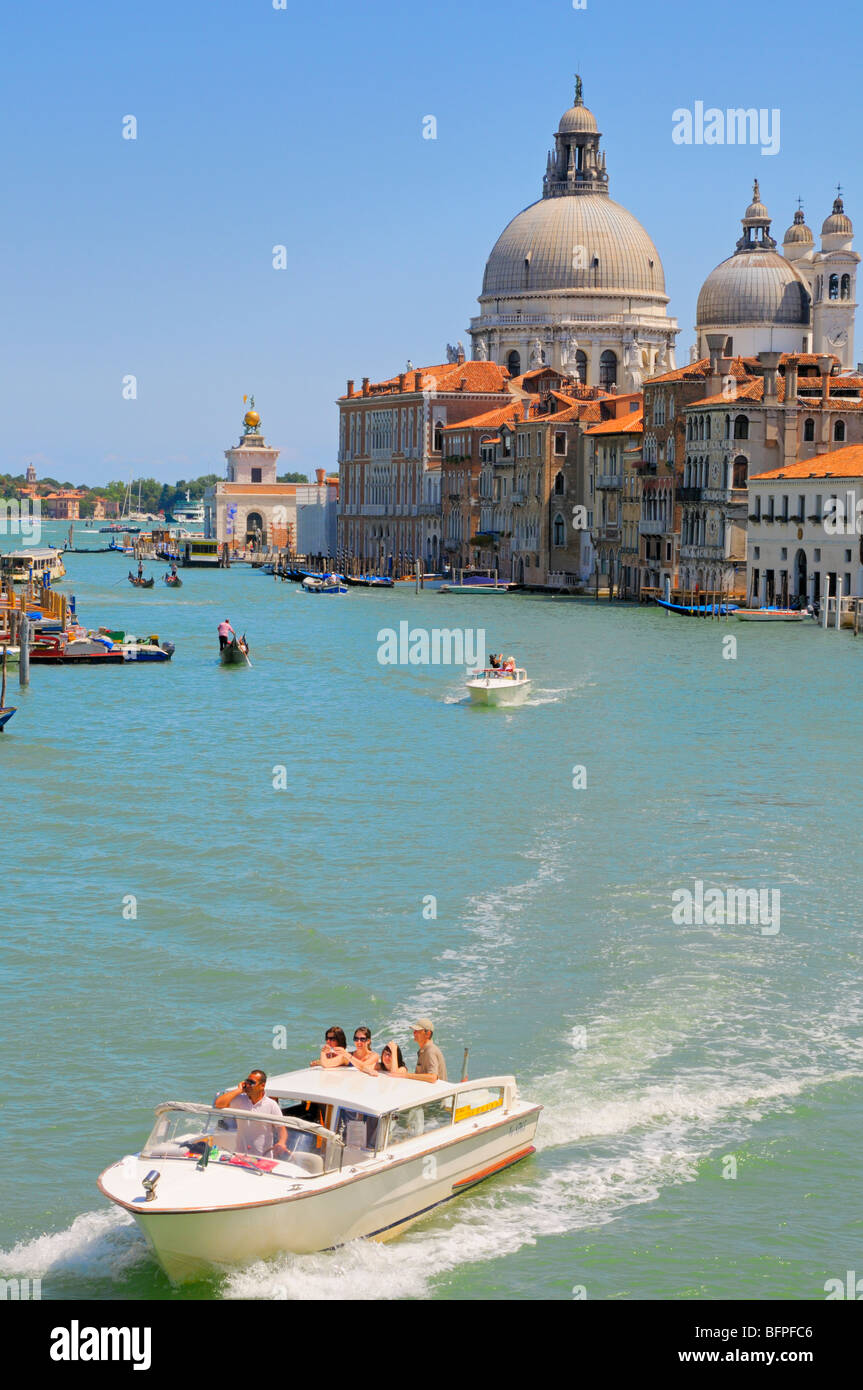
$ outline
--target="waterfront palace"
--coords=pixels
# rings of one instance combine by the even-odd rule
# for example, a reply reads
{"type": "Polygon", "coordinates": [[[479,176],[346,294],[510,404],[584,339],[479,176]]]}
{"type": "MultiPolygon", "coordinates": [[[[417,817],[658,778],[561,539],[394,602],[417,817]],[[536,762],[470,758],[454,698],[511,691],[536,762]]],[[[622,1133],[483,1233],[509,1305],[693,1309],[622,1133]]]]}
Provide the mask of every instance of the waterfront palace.
{"type": "Polygon", "coordinates": [[[694,343],[684,366],[675,363],[676,320],[668,316],[662,262],[647,231],[610,193],[605,151],[578,79],[574,104],[561,116],[538,199],[505,227],[488,257],[477,316],[470,321],[471,361],[459,342],[443,364],[407,368],[383,381],[350,382],[339,402],[339,551],[378,565],[493,568],[504,578],[541,588],[603,587],[624,598],[677,588],[795,596],[821,595],[841,571],[845,593],[863,594],[860,546],[833,547],[828,564],[812,500],[792,514],[786,496],[758,526],[772,526],[776,544],[758,543],[770,562],[747,566],[747,533],[754,522],[749,481],[756,474],[797,481],[808,461],[817,480],[833,476],[828,455],[843,450],[846,470],[857,458],[846,446],[863,444],[863,374],[853,366],[858,256],[840,192],[821,228],[819,247],[799,205],[779,249],[757,181],[731,255],[708,274],[698,297],[694,343]]]}

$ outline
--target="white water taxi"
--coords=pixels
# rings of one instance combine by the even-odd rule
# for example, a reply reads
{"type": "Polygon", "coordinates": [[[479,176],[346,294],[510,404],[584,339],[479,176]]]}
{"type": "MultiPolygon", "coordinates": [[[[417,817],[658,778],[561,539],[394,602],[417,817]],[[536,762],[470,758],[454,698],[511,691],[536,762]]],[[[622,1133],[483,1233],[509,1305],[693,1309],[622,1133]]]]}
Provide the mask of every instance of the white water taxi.
{"type": "Polygon", "coordinates": [[[734,615],[738,620],[752,622],[803,622],[810,618],[811,614],[804,609],[800,610],[774,607],[765,607],[756,609],[737,609],[734,615]]]}
{"type": "Polygon", "coordinates": [[[474,673],[466,683],[471,699],[474,703],[496,706],[511,706],[521,703],[529,694],[532,684],[524,668],[517,668],[510,670],[495,668],[487,668],[483,671],[474,673]]]}
{"type": "Polygon", "coordinates": [[[279,1104],[283,1121],[250,1118],[250,1111],[171,1101],[156,1108],[156,1124],[140,1153],[127,1156],[101,1173],[99,1191],[134,1217],[165,1272],[178,1283],[209,1271],[287,1252],[308,1253],[333,1248],[360,1237],[390,1239],[431,1210],[531,1154],[541,1106],[519,1099],[513,1075],[457,1083],[416,1081],[344,1067],[330,1070],[310,1068],[269,1078],[265,1093],[279,1104]]]}

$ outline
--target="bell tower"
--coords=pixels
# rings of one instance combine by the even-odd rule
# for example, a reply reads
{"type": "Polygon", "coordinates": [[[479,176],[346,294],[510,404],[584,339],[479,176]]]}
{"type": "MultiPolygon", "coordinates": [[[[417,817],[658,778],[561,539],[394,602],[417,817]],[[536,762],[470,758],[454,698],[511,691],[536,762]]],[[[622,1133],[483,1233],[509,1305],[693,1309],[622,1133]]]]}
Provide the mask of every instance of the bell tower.
{"type": "Polygon", "coordinates": [[[861,257],[853,248],[853,224],[845,212],[840,185],[830,216],[824,221],[821,231],[821,250],[813,256],[813,324],[814,352],[838,356],[844,371],[854,368],[854,332],[856,308],[856,271],[861,257]]]}

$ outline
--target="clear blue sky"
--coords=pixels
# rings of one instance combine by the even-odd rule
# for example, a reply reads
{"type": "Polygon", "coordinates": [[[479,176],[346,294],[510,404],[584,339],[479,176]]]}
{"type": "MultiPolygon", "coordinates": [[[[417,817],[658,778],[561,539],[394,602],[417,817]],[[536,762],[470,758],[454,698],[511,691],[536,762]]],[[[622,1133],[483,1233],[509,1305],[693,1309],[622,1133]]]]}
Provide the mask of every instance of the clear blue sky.
{"type": "Polygon", "coordinates": [[[5,9],[2,24],[2,339],[3,432],[0,471],[20,471],[32,457],[40,472],[95,483],[133,471],[170,481],[224,468],[223,452],[239,435],[243,392],[254,392],[268,439],[282,449],[281,468],[309,470],[335,464],[338,396],[347,377],[392,375],[411,357],[416,364],[439,362],[474,314],[486,256],[509,218],[540,195],[546,152],[579,70],[607,152],[611,194],[642,221],[660,249],[685,361],[701,280],[732,250],[756,174],[780,240],[800,196],[816,236],[841,180],[848,212],[863,233],[859,87],[855,77],[863,30],[859,0],[839,0],[823,10],[794,0],[778,5],[591,0],[579,11],[567,0],[339,0],[274,9],[271,0],[89,0],[83,5],[41,0],[5,9]],[[700,100],[706,105],[781,108],[781,151],[773,158],[748,147],[674,145],[671,112],[700,100]],[[272,245],[288,247],[288,269],[272,269],[272,245]],[[137,376],[138,400],[122,400],[122,377],[137,376]],[[122,118],[137,117],[138,140],[121,139],[122,118]],[[438,119],[438,139],[421,138],[425,115],[438,119]]]}

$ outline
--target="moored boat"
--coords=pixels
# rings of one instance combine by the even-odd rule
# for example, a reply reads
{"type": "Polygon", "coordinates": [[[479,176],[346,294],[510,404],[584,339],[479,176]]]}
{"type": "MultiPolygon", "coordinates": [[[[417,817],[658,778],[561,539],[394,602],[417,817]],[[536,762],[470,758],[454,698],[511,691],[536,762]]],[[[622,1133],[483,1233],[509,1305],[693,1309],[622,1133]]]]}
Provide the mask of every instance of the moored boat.
{"type": "Polygon", "coordinates": [[[467,687],[472,703],[493,706],[512,706],[521,703],[529,694],[532,684],[524,668],[514,668],[507,670],[491,667],[473,674],[467,682],[467,687]]]}
{"type": "Polygon", "coordinates": [[[676,604],[672,602],[656,598],[654,603],[667,611],[686,616],[726,616],[737,611],[739,606],[732,602],[720,602],[700,604],[694,603],[676,604]]]}
{"type": "Polygon", "coordinates": [[[213,1270],[289,1252],[302,1254],[329,1249],[361,1237],[389,1239],[426,1214],[531,1154],[541,1106],[519,1098],[514,1076],[504,1075],[457,1083],[419,1081],[346,1069],[308,1069],[269,1078],[265,1093],[279,1104],[283,1120],[254,1120],[246,1110],[173,1102],[157,1106],[155,1126],[141,1151],[109,1166],[98,1178],[100,1192],[135,1218],[160,1264],[172,1280],[179,1282],[213,1270]]]}
{"type": "Polygon", "coordinates": [[[4,730],[5,726],[16,712],[17,707],[0,707],[0,733],[4,730]]]}
{"type": "Polygon", "coordinates": [[[0,665],[5,657],[7,664],[18,664],[20,660],[20,647],[16,645],[6,645],[0,642],[0,665]]]}
{"type": "Polygon", "coordinates": [[[737,609],[734,615],[737,620],[752,622],[804,622],[811,616],[805,609],[799,610],[784,608],[763,607],[756,609],[737,609]]]}

